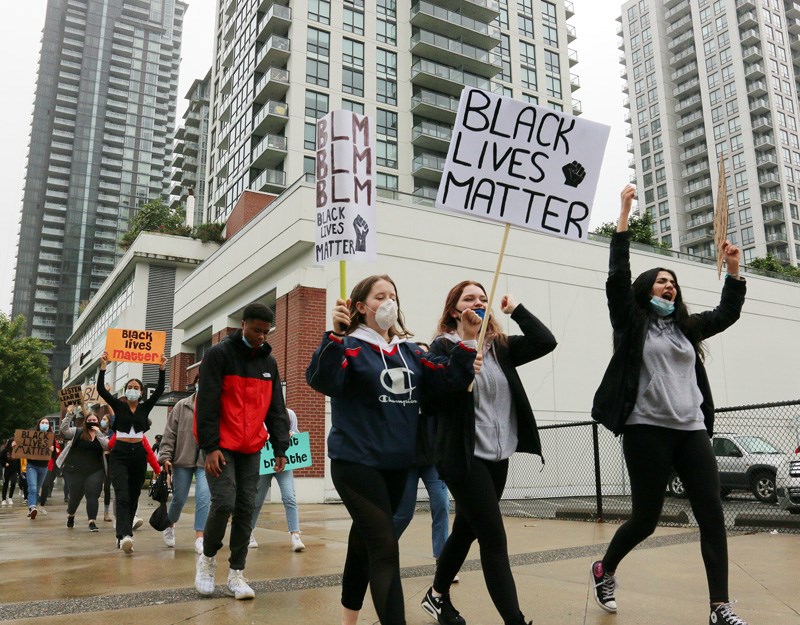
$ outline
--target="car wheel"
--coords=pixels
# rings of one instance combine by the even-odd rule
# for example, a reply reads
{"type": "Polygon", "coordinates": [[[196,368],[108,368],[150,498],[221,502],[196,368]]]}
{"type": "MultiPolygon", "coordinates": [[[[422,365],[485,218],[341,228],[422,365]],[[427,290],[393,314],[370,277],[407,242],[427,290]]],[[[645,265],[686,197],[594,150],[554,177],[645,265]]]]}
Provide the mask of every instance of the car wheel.
{"type": "Polygon", "coordinates": [[[732,489],[723,487],[720,492],[721,498],[722,499],[726,499],[730,494],[732,489]]]}
{"type": "Polygon", "coordinates": [[[755,474],[752,481],[752,492],[758,500],[767,503],[773,503],[777,501],[777,497],[775,481],[775,474],[767,471],[762,471],[755,474]]]}
{"type": "Polygon", "coordinates": [[[673,474],[669,481],[668,485],[668,489],[671,496],[678,498],[685,498],[686,496],[685,488],[680,478],[677,474],[673,474]]]}

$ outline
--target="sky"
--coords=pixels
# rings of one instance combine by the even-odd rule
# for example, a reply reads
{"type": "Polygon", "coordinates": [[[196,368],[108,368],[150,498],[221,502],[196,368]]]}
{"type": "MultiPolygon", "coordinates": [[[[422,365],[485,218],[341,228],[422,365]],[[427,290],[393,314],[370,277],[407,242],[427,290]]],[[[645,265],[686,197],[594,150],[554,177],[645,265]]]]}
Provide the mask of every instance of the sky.
{"type": "MultiPolygon", "coordinates": [[[[5,95],[0,96],[0,239],[0,311],[10,315],[15,262],[28,142],[46,0],[26,0],[10,3],[0,25],[0,83],[5,95]]],[[[621,2],[589,0],[572,0],[576,14],[568,23],[576,27],[577,39],[569,45],[578,52],[579,63],[570,70],[580,77],[581,88],[573,95],[582,102],[583,118],[609,125],[611,129],[596,197],[592,210],[592,226],[614,220],[617,214],[619,192],[629,178],[627,142],[620,71],[616,16],[620,13],[621,2]]],[[[195,79],[203,77],[212,63],[215,0],[188,0],[189,8],[185,19],[180,74],[178,111],[181,116],[186,104],[183,97],[195,79]]]]}

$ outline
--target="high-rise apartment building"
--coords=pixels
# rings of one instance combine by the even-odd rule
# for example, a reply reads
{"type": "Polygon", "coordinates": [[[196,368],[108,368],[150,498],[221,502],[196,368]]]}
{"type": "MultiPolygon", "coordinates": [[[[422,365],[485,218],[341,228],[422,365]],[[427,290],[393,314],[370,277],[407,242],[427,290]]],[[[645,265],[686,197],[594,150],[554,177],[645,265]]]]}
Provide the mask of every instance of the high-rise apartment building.
{"type": "Polygon", "coordinates": [[[411,2],[392,0],[304,0],[277,2],[269,0],[218,0],[215,49],[211,83],[211,121],[207,167],[207,219],[224,220],[244,189],[277,193],[314,168],[316,119],[340,107],[371,116],[376,125],[377,183],[385,192],[400,191],[414,194],[424,202],[434,197],[447,152],[461,89],[469,85],[572,112],[580,112],[579,103],[571,98],[579,79],[569,72],[578,59],[568,45],[576,36],[567,21],[574,13],[571,3],[560,0],[415,0],[411,2]]]}
{"type": "Polygon", "coordinates": [[[52,380],[59,389],[63,370],[69,363],[69,350],[65,344],[83,303],[90,301],[121,256],[116,244],[138,205],[154,198],[167,199],[170,160],[167,147],[173,136],[183,18],[187,5],[179,0],[49,0],[43,33],[25,185],[12,310],[14,314],[24,314],[31,335],[55,343],[50,356],[52,380]]]}
{"type": "Polygon", "coordinates": [[[622,6],[620,36],[630,113],[631,167],[635,167],[640,207],[646,208],[655,219],[654,232],[660,241],[685,253],[713,257],[713,211],[717,192],[719,155],[724,155],[729,205],[728,238],[742,248],[745,262],[769,254],[784,262],[797,264],[800,259],[800,220],[798,190],[800,183],[800,138],[797,84],[800,61],[800,4],[788,0],[630,0],[622,6]]]}

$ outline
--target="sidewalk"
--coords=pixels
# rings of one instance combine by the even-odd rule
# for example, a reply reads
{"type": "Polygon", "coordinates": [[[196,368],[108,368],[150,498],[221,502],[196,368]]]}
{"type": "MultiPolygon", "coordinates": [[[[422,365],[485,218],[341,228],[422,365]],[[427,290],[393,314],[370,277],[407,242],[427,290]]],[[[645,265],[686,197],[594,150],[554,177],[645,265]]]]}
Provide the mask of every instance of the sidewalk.
{"type": "MultiPolygon", "coordinates": [[[[246,574],[257,594],[254,601],[236,601],[223,595],[221,585],[216,596],[201,600],[194,590],[193,501],[188,503],[177,529],[177,548],[165,549],[160,535],[146,524],[136,534],[135,551],[130,557],[115,549],[113,524],[100,521],[100,533],[89,533],[79,510],[74,530],[65,528],[65,504],[48,505],[48,515],[27,520],[25,506],[17,495],[14,507],[0,507],[0,620],[23,624],[72,625],[263,624],[339,625],[340,621],[339,582],[350,521],[342,505],[304,505],[300,511],[306,552],[292,553],[281,505],[265,505],[255,533],[260,547],[249,553],[246,574]]],[[[523,611],[537,625],[707,625],[707,593],[696,529],[661,528],[625,560],[618,573],[618,614],[608,615],[597,607],[589,591],[589,564],[600,555],[618,525],[614,524],[511,518],[505,519],[515,576],[523,611]]],[[[731,598],[738,600],[737,613],[752,625],[800,625],[800,535],[762,533],[729,537],[731,598]]],[[[418,606],[434,575],[428,514],[420,511],[400,541],[407,625],[433,624],[418,606]]],[[[500,620],[488,598],[475,546],[452,592],[453,602],[470,625],[500,625],[500,620]]],[[[223,584],[227,575],[227,547],[218,556],[217,584],[223,584]]],[[[377,620],[368,596],[359,623],[370,624],[377,620]]],[[[148,518],[152,508],[143,493],[140,516],[148,518]]]]}

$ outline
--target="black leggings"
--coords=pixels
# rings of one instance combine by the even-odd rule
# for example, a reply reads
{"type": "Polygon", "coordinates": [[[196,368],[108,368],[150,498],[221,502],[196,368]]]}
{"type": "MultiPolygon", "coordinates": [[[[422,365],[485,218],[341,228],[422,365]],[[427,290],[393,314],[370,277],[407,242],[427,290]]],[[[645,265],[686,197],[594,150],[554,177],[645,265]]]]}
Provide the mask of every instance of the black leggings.
{"type": "Polygon", "coordinates": [[[15,467],[13,470],[7,466],[4,470],[2,492],[2,501],[8,498],[13,499],[15,487],[17,482],[18,475],[18,471],[15,467]]]}
{"type": "Polygon", "coordinates": [[[506,535],[499,504],[505,486],[508,470],[508,460],[493,462],[473,457],[469,472],[463,480],[445,480],[455,502],[455,517],[452,531],[440,556],[433,585],[437,592],[448,593],[453,579],[465,561],[472,543],[477,539],[479,543],[481,562],[486,586],[495,607],[506,625],[522,622],[516,588],[509,561],[506,535]]]}
{"type": "Polygon", "coordinates": [[[616,531],[603,560],[603,569],[613,574],[622,559],[637,545],[653,533],[659,520],[665,496],[666,487],[673,467],[682,481],[699,526],[701,551],[704,562],[711,602],[728,602],[728,570],[727,539],[720,493],[720,482],[716,460],[706,430],[684,431],[646,425],[634,425],[624,428],[623,449],[631,484],[632,504],[632,517],[616,531]]]}
{"type": "Polygon", "coordinates": [[[87,473],[80,471],[73,471],[65,472],[65,477],[68,476],[70,485],[69,500],[67,508],[67,512],[68,516],[74,516],[79,506],[81,500],[85,494],[87,516],[88,520],[96,520],[99,506],[99,497],[101,493],[103,481],[105,473],[102,467],[91,473],[87,473]]]}
{"type": "Polygon", "coordinates": [[[115,498],[116,535],[118,539],[133,535],[132,526],[143,484],[146,472],[147,462],[146,453],[142,443],[128,443],[117,441],[109,456],[109,473],[114,490],[115,498]]]}
{"type": "Polygon", "coordinates": [[[353,521],[349,535],[348,548],[342,580],[342,606],[355,611],[361,610],[368,583],[379,621],[383,625],[405,625],[404,605],[399,566],[399,548],[393,525],[393,516],[398,507],[404,488],[407,476],[407,469],[395,470],[379,470],[365,465],[338,460],[331,460],[332,480],[353,521]]]}

